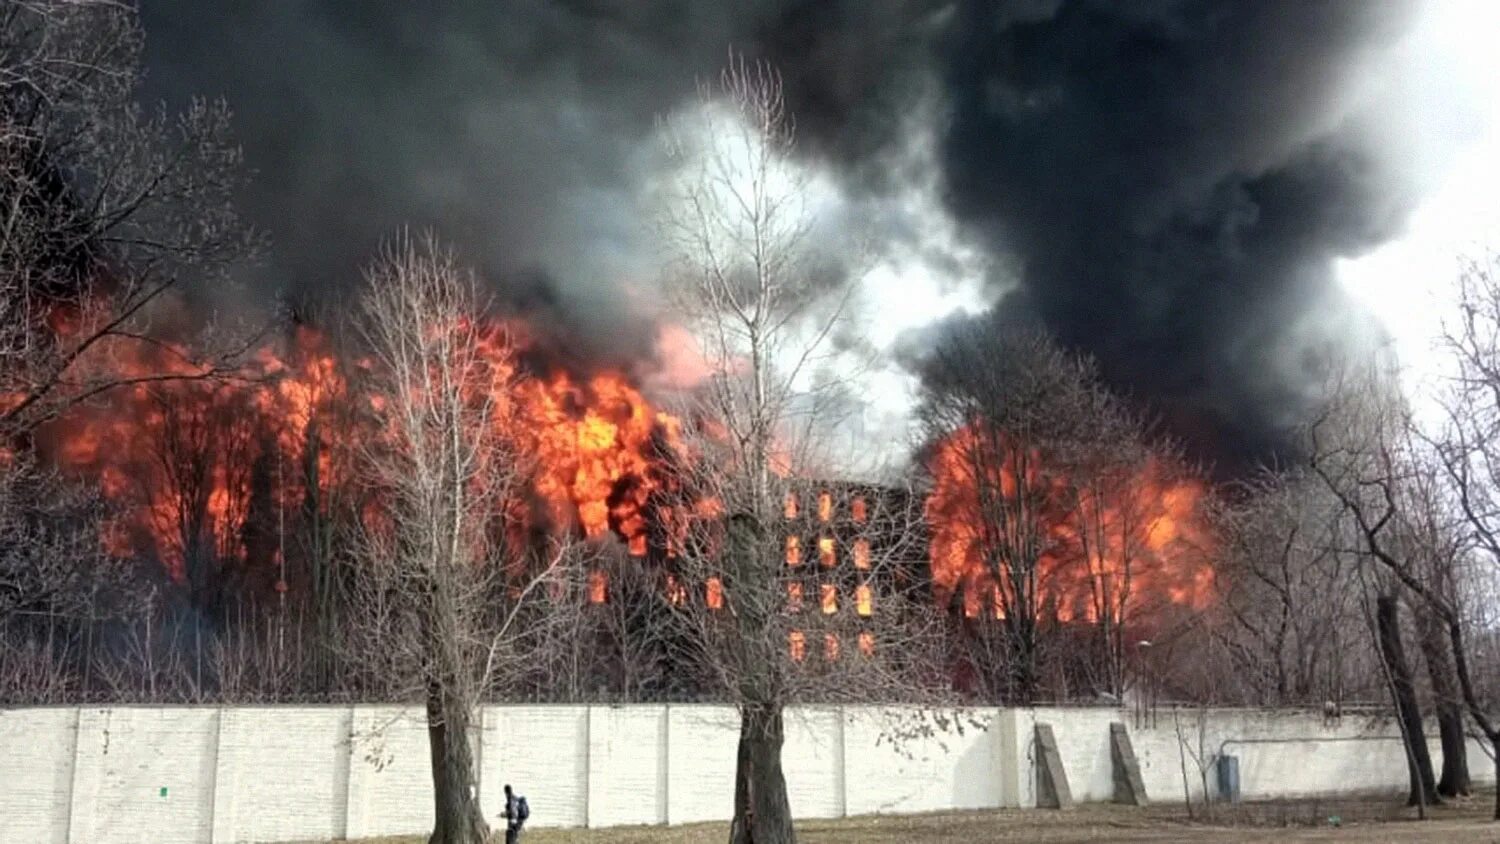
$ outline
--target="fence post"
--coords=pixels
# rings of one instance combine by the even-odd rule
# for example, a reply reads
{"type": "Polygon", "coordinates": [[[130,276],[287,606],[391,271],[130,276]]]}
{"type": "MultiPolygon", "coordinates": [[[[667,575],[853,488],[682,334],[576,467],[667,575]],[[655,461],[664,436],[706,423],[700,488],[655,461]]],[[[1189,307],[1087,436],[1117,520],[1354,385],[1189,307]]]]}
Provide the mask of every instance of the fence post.
{"type": "Polygon", "coordinates": [[[848,817],[849,798],[848,794],[847,759],[848,751],[846,729],[846,721],[848,716],[844,705],[840,704],[836,708],[837,723],[836,728],[836,739],[838,747],[837,758],[837,767],[839,803],[839,817],[848,817]]]}
{"type": "Polygon", "coordinates": [[[214,775],[211,785],[212,790],[211,839],[212,844],[224,844],[235,841],[236,824],[235,797],[237,791],[238,755],[235,742],[232,737],[227,743],[225,739],[226,730],[232,729],[234,711],[222,705],[217,709],[214,775]]]}
{"type": "Polygon", "coordinates": [[[585,775],[584,806],[585,828],[596,828],[594,791],[596,786],[596,780],[594,774],[594,747],[593,743],[594,723],[596,705],[590,704],[586,709],[584,747],[585,775]]]}
{"type": "Polygon", "coordinates": [[[663,704],[662,742],[662,754],[660,766],[660,786],[663,806],[662,819],[664,824],[670,826],[672,822],[671,753],[671,733],[672,727],[671,704],[663,704]]]}
{"type": "Polygon", "coordinates": [[[69,799],[69,823],[68,841],[72,844],[89,844],[97,839],[94,832],[102,766],[102,754],[107,751],[110,709],[79,707],[76,722],[73,768],[69,799]]]}
{"type": "Polygon", "coordinates": [[[365,768],[359,753],[358,738],[361,728],[361,713],[358,706],[351,704],[347,738],[349,758],[345,785],[346,789],[345,812],[345,838],[356,839],[366,836],[363,826],[363,814],[361,802],[364,790],[361,781],[365,768]]]}

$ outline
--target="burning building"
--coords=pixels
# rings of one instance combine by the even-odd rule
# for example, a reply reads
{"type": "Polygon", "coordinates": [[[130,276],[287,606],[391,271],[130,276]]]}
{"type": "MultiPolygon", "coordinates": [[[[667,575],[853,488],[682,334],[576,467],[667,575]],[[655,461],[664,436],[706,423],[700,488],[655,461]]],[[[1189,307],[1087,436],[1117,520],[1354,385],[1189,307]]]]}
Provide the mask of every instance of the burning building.
{"type": "MultiPolygon", "coordinates": [[[[156,562],[204,616],[219,617],[233,604],[327,599],[327,533],[340,518],[358,517],[373,491],[362,489],[353,467],[360,443],[374,436],[355,384],[365,363],[341,353],[326,336],[304,325],[284,341],[253,354],[243,380],[145,382],[114,391],[103,404],[81,407],[49,426],[42,438],[54,462],[99,483],[114,512],[103,539],[114,555],[156,562]]],[[[990,635],[1007,624],[1006,582],[997,579],[980,480],[962,463],[956,444],[941,444],[928,468],[932,486],[923,492],[871,484],[782,478],[784,494],[775,531],[789,629],[786,652],[796,661],[831,660],[880,647],[877,622],[896,597],[915,597],[950,610],[956,626],[970,640],[990,635]]],[[[714,577],[695,585],[677,569],[684,550],[683,514],[714,517],[714,501],[697,499],[684,481],[689,453],[681,420],[655,406],[632,376],[619,370],[547,369],[544,356],[532,355],[533,372],[517,389],[510,436],[535,463],[512,517],[511,552],[521,554],[555,536],[618,546],[658,596],[720,610],[729,587],[714,577]]],[[[1148,465],[1114,498],[1046,514],[1048,546],[1037,565],[1037,614],[1056,624],[1117,629],[1163,605],[1200,608],[1211,593],[1211,571],[1200,553],[1201,527],[1193,516],[1203,488],[1148,465]]],[[[586,605],[616,605],[640,585],[602,567],[589,573],[580,599],[586,605]]],[[[116,358],[116,364],[148,371],[162,362],[116,358]]],[[[646,694],[690,694],[678,685],[646,694]]]]}

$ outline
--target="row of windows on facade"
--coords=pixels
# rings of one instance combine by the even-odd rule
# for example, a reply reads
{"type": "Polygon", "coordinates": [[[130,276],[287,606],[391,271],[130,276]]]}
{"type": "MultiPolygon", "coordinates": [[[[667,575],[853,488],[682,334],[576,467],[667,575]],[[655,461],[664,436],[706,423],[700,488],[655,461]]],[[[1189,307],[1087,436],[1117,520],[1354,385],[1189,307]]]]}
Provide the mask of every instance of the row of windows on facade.
{"type": "MultiPolygon", "coordinates": [[[[826,523],[832,521],[834,507],[832,492],[824,491],[818,494],[817,507],[818,521],[826,523]]],[[[861,524],[867,522],[868,510],[864,496],[857,496],[850,500],[850,518],[854,523],[861,524]]],[[[631,556],[644,557],[647,553],[647,539],[644,533],[636,533],[628,539],[628,551],[631,556]]],[[[825,566],[832,566],[834,557],[833,539],[829,536],[818,539],[820,558],[825,566]]],[[[784,499],[784,514],[786,519],[793,520],[797,518],[800,511],[798,494],[789,492],[784,499]]],[[[787,540],[787,562],[793,565],[800,564],[801,558],[800,542],[797,537],[789,536],[787,540]]],[[[863,560],[865,564],[859,567],[868,567],[868,544],[863,540],[858,540],[855,549],[856,566],[863,560]]],[[[667,558],[677,558],[679,538],[668,529],[666,553],[667,558]]],[[[670,521],[673,514],[669,508],[658,511],[658,518],[670,521]]]]}
{"type": "MultiPolygon", "coordinates": [[[[589,576],[589,602],[595,604],[604,604],[608,599],[608,574],[602,571],[592,571],[589,576]]],[[[856,613],[863,618],[873,615],[873,589],[867,582],[856,586],[854,594],[854,605],[856,613]]],[[[839,590],[835,584],[819,584],[819,607],[823,614],[832,615],[839,611],[839,590]]],[[[723,604],[722,582],[716,577],[710,577],[705,584],[705,605],[712,610],[719,610],[723,604]]],[[[788,612],[799,612],[803,610],[805,591],[803,583],[794,581],[786,584],[788,612]]],[[[668,598],[673,604],[681,605],[687,598],[686,586],[669,573],[665,587],[668,598]]]]}
{"type": "MultiPolygon", "coordinates": [[[[807,658],[807,636],[803,631],[795,630],[788,633],[788,653],[793,661],[802,662],[807,658]]],[[[839,658],[841,650],[841,641],[835,633],[824,633],[822,655],[825,660],[831,662],[839,658]]],[[[874,633],[862,630],[857,636],[857,647],[862,656],[873,656],[876,644],[874,633]]]]}
{"type": "MultiPolygon", "coordinates": [[[[817,549],[819,564],[825,568],[834,568],[838,562],[838,550],[836,541],[830,536],[822,536],[817,539],[817,549]]],[[[867,570],[871,567],[870,545],[868,539],[860,538],[852,542],[853,564],[856,569],[867,570]]],[[[799,566],[803,563],[802,538],[796,535],[787,535],[785,539],[785,561],[788,566],[799,566]]]]}
{"type": "MultiPolygon", "coordinates": [[[[824,490],[818,494],[816,505],[817,520],[826,523],[832,521],[834,508],[832,492],[824,490]]],[[[867,504],[863,496],[855,496],[850,501],[850,519],[856,523],[864,523],[868,516],[867,504]]],[[[789,520],[798,518],[800,511],[800,499],[796,492],[788,492],[784,500],[784,517],[789,520]]]]}

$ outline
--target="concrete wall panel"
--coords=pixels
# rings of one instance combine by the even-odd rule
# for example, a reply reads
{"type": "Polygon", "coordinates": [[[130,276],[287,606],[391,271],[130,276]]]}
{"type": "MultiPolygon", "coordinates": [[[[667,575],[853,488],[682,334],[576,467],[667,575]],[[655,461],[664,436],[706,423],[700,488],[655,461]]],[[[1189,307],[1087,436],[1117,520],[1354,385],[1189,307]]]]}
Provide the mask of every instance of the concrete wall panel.
{"type": "Polygon", "coordinates": [[[349,838],[388,835],[423,834],[431,831],[434,817],[430,754],[424,711],[416,708],[362,706],[353,708],[347,796],[349,838]]]}
{"type": "Polygon", "coordinates": [[[0,841],[33,842],[67,842],[69,814],[76,749],[78,710],[70,708],[40,708],[25,710],[0,710],[0,748],[5,748],[0,770],[0,817],[0,841]]]}
{"type": "Polygon", "coordinates": [[[787,710],[785,717],[786,738],[782,759],[784,772],[788,785],[790,806],[795,817],[816,818],[840,817],[844,815],[844,796],[842,718],[838,708],[797,708],[787,710]]]}
{"type": "Polygon", "coordinates": [[[72,831],[72,841],[105,844],[116,842],[139,844],[194,844],[211,840],[219,710],[205,707],[121,707],[109,709],[87,709],[80,711],[78,763],[94,769],[92,788],[74,798],[83,800],[80,814],[87,815],[88,823],[72,831]]]}
{"type": "Polygon", "coordinates": [[[494,829],[502,827],[503,785],[510,782],[519,794],[525,795],[533,813],[529,825],[540,827],[576,827],[588,824],[589,755],[589,708],[585,706],[489,706],[485,711],[487,727],[482,758],[483,808],[494,829]]]}
{"type": "Polygon", "coordinates": [[[215,793],[214,827],[217,841],[331,840],[345,836],[350,756],[350,710],[346,707],[244,707],[224,709],[221,715],[215,793]]]}
{"type": "Polygon", "coordinates": [[[732,707],[720,706],[672,705],[668,712],[668,802],[667,821],[672,824],[729,819],[732,815],[732,799],[739,728],[738,712],[732,707]]]}
{"type": "Polygon", "coordinates": [[[590,707],[588,731],[588,826],[593,827],[666,823],[667,796],[666,707],[630,704],[630,706],[590,707]]]}
{"type": "Polygon", "coordinates": [[[997,710],[944,711],[898,708],[886,709],[848,709],[844,721],[846,814],[905,813],[1000,806],[998,766],[1000,762],[997,710]]]}

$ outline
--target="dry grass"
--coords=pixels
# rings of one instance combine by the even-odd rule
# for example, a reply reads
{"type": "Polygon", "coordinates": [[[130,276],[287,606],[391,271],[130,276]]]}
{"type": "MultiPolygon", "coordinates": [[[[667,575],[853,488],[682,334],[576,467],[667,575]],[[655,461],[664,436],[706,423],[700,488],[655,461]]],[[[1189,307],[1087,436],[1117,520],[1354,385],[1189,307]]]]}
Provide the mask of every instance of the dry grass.
{"type": "MultiPolygon", "coordinates": [[[[1415,822],[1415,811],[1403,808],[1398,798],[1285,801],[1242,805],[1219,812],[1212,821],[1188,822],[1180,804],[1162,804],[1143,809],[1100,804],[1082,806],[1063,812],[1040,810],[1009,810],[940,813],[906,816],[878,816],[798,823],[799,843],[808,844],[908,844],[915,841],[960,844],[987,842],[1040,842],[1047,844],[1070,842],[1276,842],[1326,841],[1365,842],[1500,843],[1500,824],[1489,821],[1494,795],[1485,795],[1434,809],[1428,822],[1415,822]],[[1339,826],[1329,823],[1336,816],[1339,826]]],[[[728,838],[727,823],[712,823],[673,827],[644,827],[597,830],[529,830],[523,839],[526,844],[723,844],[728,838]]],[[[424,844],[426,838],[397,838],[366,842],[370,844],[424,844]]]]}

